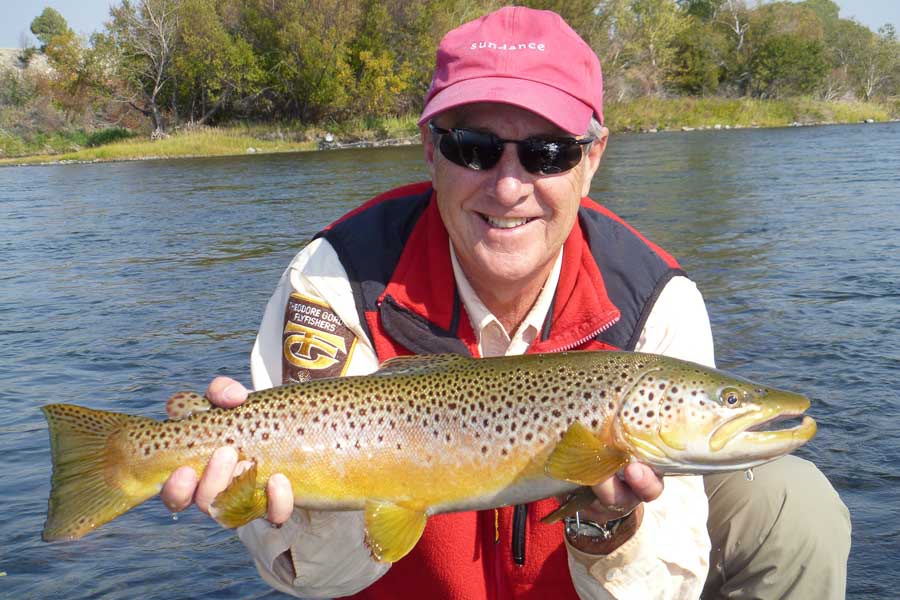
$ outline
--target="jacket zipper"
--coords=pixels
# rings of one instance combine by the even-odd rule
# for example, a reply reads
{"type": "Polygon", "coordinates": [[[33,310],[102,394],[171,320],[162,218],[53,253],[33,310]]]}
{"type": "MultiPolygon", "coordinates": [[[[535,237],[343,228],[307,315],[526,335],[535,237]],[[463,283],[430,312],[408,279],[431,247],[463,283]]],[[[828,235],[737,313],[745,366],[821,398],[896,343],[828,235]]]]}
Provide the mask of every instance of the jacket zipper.
{"type": "Polygon", "coordinates": [[[617,317],[605,324],[600,328],[591,334],[575,342],[571,343],[559,348],[549,350],[546,352],[553,353],[566,352],[582,345],[595,338],[602,333],[606,331],[619,322],[621,317],[617,315],[617,317]]]}
{"type": "MultiPolygon", "coordinates": [[[[517,566],[525,565],[527,505],[517,505],[514,510],[512,532],[512,554],[514,562],[517,566]]],[[[548,352],[556,353],[565,352],[581,346],[609,329],[619,321],[621,317],[616,317],[591,334],[578,341],[556,349],[550,350],[548,352]]]]}

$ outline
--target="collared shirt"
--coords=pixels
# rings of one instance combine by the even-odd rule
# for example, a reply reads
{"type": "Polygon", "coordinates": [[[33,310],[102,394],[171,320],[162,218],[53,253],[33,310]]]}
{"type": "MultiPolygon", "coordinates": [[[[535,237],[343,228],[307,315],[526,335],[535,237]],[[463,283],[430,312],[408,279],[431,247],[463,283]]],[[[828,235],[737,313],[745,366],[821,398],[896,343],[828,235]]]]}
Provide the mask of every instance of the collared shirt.
{"type": "Polygon", "coordinates": [[[479,354],[484,357],[511,355],[519,355],[525,353],[537,337],[554,297],[562,266],[562,249],[558,254],[553,267],[536,300],[522,322],[511,336],[496,316],[494,316],[477,295],[461,268],[451,242],[450,247],[451,259],[455,281],[463,304],[478,341],[479,354]]]}

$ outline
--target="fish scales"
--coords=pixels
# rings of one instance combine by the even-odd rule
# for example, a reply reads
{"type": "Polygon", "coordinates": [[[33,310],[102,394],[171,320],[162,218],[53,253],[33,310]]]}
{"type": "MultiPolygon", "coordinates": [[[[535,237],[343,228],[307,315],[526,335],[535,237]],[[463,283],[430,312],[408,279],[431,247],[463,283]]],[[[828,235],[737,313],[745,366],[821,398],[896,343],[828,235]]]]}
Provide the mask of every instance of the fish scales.
{"type": "MultiPolygon", "coordinates": [[[[464,508],[474,508],[482,497],[489,504],[516,479],[543,480],[545,459],[570,425],[579,419],[596,427],[619,402],[618,393],[634,383],[634,369],[641,369],[644,363],[565,361],[552,354],[524,369],[511,359],[497,361],[489,372],[476,367],[470,359],[451,357],[424,371],[387,373],[376,377],[319,380],[257,392],[242,406],[229,410],[216,409],[141,429],[130,462],[156,464],[168,455],[164,470],[185,463],[200,471],[214,448],[232,445],[242,458],[256,462],[263,481],[274,472],[284,472],[293,483],[297,503],[314,509],[361,508],[368,497],[409,500],[411,490],[431,488],[433,492],[416,498],[426,506],[453,509],[465,499],[464,508]],[[185,447],[191,452],[172,461],[172,447],[185,447]],[[433,486],[435,473],[442,473],[443,486],[433,486]]],[[[553,489],[571,489],[573,485],[557,482],[553,489]]]]}
{"type": "Polygon", "coordinates": [[[796,428],[758,432],[761,425],[784,418],[801,417],[810,402],[801,395],[765,387],[721,371],[658,355],[623,352],[571,352],[567,353],[479,359],[450,355],[407,357],[389,360],[373,375],[318,380],[254,392],[244,404],[232,409],[212,408],[199,394],[177,393],[166,406],[173,419],[162,421],[59,404],[46,406],[54,468],[45,539],[75,539],[156,494],[174,469],[186,464],[201,473],[215,448],[230,446],[253,465],[214,500],[213,515],[226,526],[237,526],[266,514],[265,484],[272,473],[284,473],[290,480],[297,506],[326,510],[365,510],[367,540],[377,560],[397,561],[416,544],[429,514],[496,507],[532,501],[601,482],[632,460],[642,461],[661,473],[705,473],[749,468],[793,450],[815,435],[815,422],[806,416],[796,428]]]}

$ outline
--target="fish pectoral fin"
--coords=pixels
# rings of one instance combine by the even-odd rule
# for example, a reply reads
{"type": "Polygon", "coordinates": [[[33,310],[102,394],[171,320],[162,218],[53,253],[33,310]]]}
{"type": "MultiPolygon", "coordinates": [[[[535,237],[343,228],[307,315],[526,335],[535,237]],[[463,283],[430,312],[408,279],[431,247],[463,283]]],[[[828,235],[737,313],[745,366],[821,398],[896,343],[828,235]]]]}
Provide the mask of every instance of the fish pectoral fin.
{"type": "Polygon", "coordinates": [[[387,501],[367,500],[365,506],[366,541],[374,558],[381,562],[395,562],[411,551],[420,538],[424,530],[427,519],[425,512],[421,510],[409,508],[387,501]]]}
{"type": "Polygon", "coordinates": [[[176,420],[184,419],[195,413],[204,412],[210,410],[213,406],[208,399],[195,392],[183,391],[175,394],[166,402],[166,412],[169,419],[176,420]]]}
{"type": "Polygon", "coordinates": [[[576,421],[569,428],[550,456],[544,471],[553,478],[588,486],[595,485],[607,479],[628,463],[629,459],[628,455],[620,450],[606,446],[586,427],[576,421]]]}
{"type": "Polygon", "coordinates": [[[563,519],[589,507],[597,498],[590,487],[583,487],[570,494],[568,499],[555,510],[540,520],[544,524],[550,524],[555,523],[563,519]]]}
{"type": "Polygon", "coordinates": [[[235,528],[246,524],[255,519],[263,517],[267,514],[267,497],[264,489],[257,487],[257,466],[255,461],[248,469],[234,478],[228,487],[217,495],[210,507],[210,515],[223,526],[227,528],[235,528]]]}

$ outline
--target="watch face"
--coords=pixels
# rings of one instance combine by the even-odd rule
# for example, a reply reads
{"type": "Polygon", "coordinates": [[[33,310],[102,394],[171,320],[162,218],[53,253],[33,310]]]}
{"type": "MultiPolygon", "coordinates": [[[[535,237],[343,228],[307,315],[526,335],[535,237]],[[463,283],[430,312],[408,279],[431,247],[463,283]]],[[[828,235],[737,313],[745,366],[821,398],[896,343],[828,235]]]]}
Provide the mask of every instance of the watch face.
{"type": "Polygon", "coordinates": [[[602,540],[608,540],[614,532],[614,528],[610,529],[604,526],[594,522],[573,517],[570,517],[565,519],[565,536],[571,541],[581,538],[589,538],[595,541],[602,540]]]}

